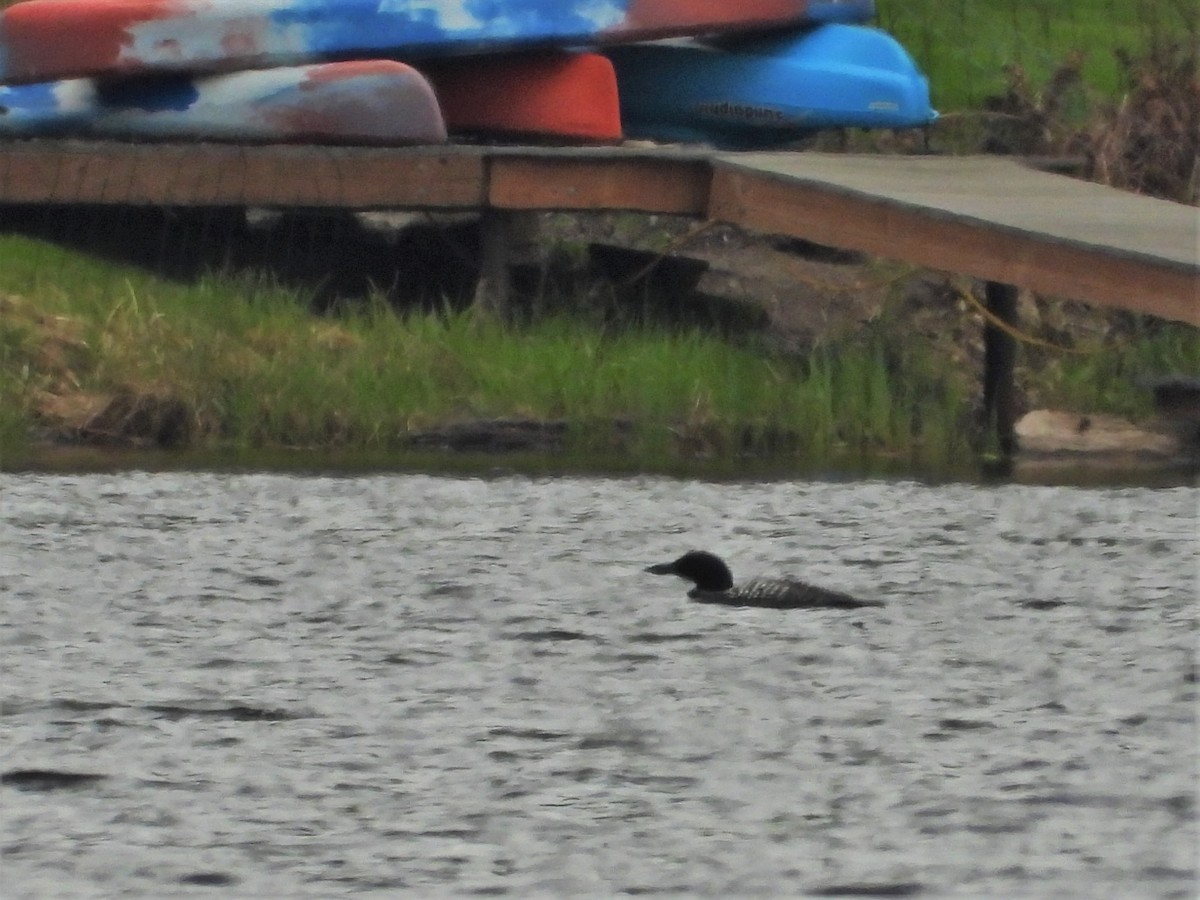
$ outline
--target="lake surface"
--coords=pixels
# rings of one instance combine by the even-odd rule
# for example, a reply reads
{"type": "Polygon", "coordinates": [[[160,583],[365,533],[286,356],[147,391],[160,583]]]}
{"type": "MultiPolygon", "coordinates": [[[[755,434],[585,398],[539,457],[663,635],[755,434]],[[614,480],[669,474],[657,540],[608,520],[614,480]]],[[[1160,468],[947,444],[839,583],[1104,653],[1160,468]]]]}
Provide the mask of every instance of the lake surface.
{"type": "Polygon", "coordinates": [[[886,481],[728,484],[666,479],[355,477],[134,473],[90,475],[0,474],[0,589],[3,620],[2,871],[4,898],[68,896],[612,895],[624,892],[690,896],[1193,897],[1196,891],[1196,647],[1198,490],[948,486],[886,481]],[[696,546],[719,552],[739,575],[787,573],[889,604],[855,612],[730,609],[688,603],[685,583],[640,571],[696,546]]]}

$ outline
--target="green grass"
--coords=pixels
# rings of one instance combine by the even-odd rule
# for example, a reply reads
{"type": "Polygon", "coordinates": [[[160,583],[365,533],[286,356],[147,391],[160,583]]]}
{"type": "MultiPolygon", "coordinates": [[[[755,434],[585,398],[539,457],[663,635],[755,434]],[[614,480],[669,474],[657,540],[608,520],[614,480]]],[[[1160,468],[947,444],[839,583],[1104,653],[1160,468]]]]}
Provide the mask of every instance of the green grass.
{"type": "MultiPolygon", "coordinates": [[[[751,460],[791,461],[809,466],[849,460],[863,467],[884,460],[929,470],[971,458],[971,408],[978,390],[977,373],[947,366],[890,311],[848,335],[820,343],[804,358],[774,356],[752,341],[730,342],[702,331],[648,325],[606,326],[594,316],[559,313],[516,328],[463,313],[398,315],[380,302],[336,319],[313,317],[304,298],[259,278],[209,276],[187,286],[27,238],[0,238],[0,438],[0,461],[21,455],[29,433],[47,421],[47,398],[105,398],[123,393],[169,397],[185,406],[191,423],[187,449],[219,452],[295,448],[325,452],[405,453],[411,434],[452,421],[513,417],[566,420],[571,452],[590,455],[588,467],[670,469],[682,461],[704,459],[727,465],[752,465],[751,460]]],[[[1200,372],[1200,329],[1130,317],[1131,324],[1089,356],[1025,349],[1020,377],[1038,405],[1144,418],[1152,412],[1140,376],[1200,372]]]]}
{"type": "Polygon", "coordinates": [[[1078,355],[1028,352],[1021,376],[1032,382],[1041,406],[1084,412],[1113,414],[1139,420],[1153,415],[1151,395],[1145,386],[1146,380],[1168,375],[1200,376],[1200,329],[1185,324],[1145,319],[1137,320],[1129,333],[1098,352],[1078,355]]]}
{"type": "Polygon", "coordinates": [[[1083,82],[1106,97],[1118,97],[1125,88],[1124,77],[1114,52],[1119,47],[1137,54],[1155,41],[1195,42],[1200,14],[1199,0],[877,0],[878,24],[895,35],[904,44],[930,78],[934,105],[944,113],[978,108],[983,98],[1002,92],[1006,85],[1005,66],[1021,65],[1034,86],[1044,85],[1052,72],[1075,50],[1084,53],[1083,82]]]}
{"type": "Polygon", "coordinates": [[[518,328],[458,313],[397,315],[380,303],[336,320],[311,317],[303,298],[253,279],[208,277],[188,287],[23,238],[0,239],[0,294],[21,297],[0,323],[0,441],[33,424],[48,395],[104,396],[124,392],[167,396],[184,402],[193,423],[193,443],[214,448],[284,447],[381,449],[403,447],[411,432],[453,420],[519,416],[570,421],[575,449],[614,449],[614,421],[633,423],[614,452],[654,459],[784,454],[812,459],[841,455],[943,458],[962,452],[966,438],[957,427],[966,385],[951,384],[919,348],[900,349],[884,327],[870,327],[843,342],[822,346],[807,359],[775,358],[752,343],[730,343],[698,331],[652,327],[607,327],[577,316],[557,314],[518,328]]]}

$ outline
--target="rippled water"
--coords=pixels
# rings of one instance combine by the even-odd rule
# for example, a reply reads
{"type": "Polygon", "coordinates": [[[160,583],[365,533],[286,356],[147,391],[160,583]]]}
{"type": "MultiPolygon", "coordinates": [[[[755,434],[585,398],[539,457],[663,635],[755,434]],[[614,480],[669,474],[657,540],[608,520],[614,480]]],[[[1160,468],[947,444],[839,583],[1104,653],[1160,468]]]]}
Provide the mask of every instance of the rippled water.
{"type": "Polygon", "coordinates": [[[0,590],[3,594],[3,892],[5,897],[158,895],[219,890],[234,896],[582,894],[1192,897],[1196,886],[1195,651],[1197,490],[936,486],[892,482],[721,484],[655,479],[453,479],[418,476],[318,477],[130,473],[115,475],[0,475],[0,590]],[[688,604],[683,582],[640,572],[695,545],[720,551],[742,575],[783,571],[889,603],[885,609],[850,612],[743,610],[688,604]]]}

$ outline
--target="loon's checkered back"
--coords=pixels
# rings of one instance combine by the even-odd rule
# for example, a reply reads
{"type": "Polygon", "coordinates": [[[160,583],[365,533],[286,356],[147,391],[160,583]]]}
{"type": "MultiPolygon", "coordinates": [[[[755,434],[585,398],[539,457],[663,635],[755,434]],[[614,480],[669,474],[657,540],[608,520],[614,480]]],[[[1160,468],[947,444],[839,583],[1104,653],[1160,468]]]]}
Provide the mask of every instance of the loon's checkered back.
{"type": "Polygon", "coordinates": [[[790,578],[754,578],[739,586],[735,584],[727,566],[715,555],[702,551],[690,551],[672,562],[649,567],[646,571],[655,574],[672,574],[693,582],[695,586],[687,593],[689,597],[698,602],[724,605],[786,609],[810,608],[847,609],[883,606],[879,601],[863,601],[844,593],[816,586],[790,578]]]}

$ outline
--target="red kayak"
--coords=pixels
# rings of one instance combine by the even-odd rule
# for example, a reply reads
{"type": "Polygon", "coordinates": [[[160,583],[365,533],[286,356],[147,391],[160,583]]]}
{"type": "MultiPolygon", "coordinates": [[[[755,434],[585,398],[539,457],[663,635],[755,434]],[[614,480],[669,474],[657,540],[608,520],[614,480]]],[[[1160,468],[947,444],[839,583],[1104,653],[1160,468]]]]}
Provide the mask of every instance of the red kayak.
{"type": "Polygon", "coordinates": [[[613,65],[606,57],[592,53],[547,52],[526,54],[510,54],[428,61],[420,66],[436,92],[447,128],[451,134],[521,138],[572,143],[616,143],[622,136],[619,98],[613,65]]]}

